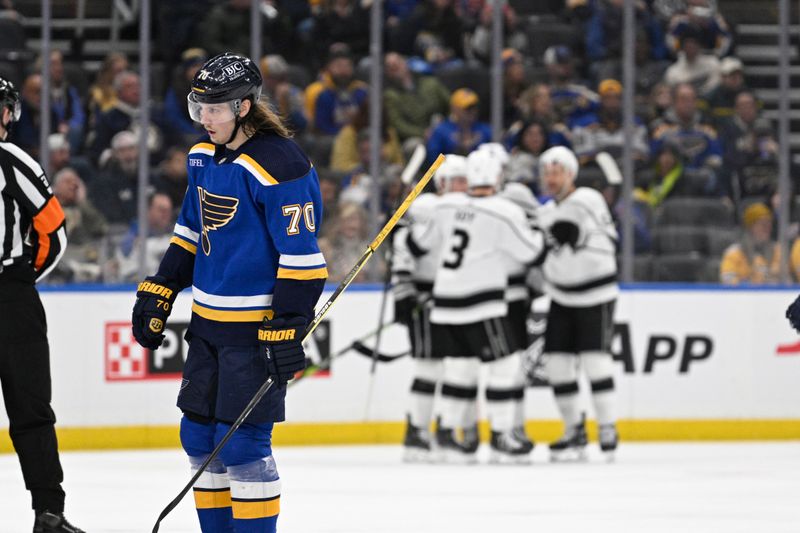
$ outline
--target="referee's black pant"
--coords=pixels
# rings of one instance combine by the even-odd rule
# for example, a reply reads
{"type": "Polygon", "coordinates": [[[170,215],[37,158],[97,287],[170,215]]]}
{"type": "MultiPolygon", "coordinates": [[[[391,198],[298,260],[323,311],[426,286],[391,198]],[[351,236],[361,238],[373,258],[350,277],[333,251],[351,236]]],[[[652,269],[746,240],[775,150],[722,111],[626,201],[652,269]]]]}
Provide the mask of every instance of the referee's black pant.
{"type": "Polygon", "coordinates": [[[51,382],[45,314],[37,291],[32,280],[19,279],[8,272],[1,272],[0,277],[0,383],[10,427],[10,436],[20,462],[26,487],[32,494],[32,507],[38,511],[49,510],[55,512],[63,512],[65,494],[61,487],[63,479],[54,427],[55,415],[50,405],[51,397],[51,382]]]}

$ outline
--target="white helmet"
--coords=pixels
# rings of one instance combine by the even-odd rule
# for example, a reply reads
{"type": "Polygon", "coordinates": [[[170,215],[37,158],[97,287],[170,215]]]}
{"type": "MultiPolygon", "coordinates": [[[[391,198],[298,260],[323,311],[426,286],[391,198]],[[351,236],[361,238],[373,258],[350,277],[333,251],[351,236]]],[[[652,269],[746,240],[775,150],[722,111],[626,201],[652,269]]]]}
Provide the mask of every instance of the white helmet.
{"type": "Polygon", "coordinates": [[[540,174],[544,172],[545,167],[552,165],[559,165],[569,172],[573,181],[577,175],[579,168],[579,163],[574,153],[569,149],[563,146],[556,146],[545,151],[540,157],[539,163],[540,169],[540,174]]]}
{"type": "Polygon", "coordinates": [[[478,151],[488,151],[499,160],[502,166],[505,167],[509,163],[510,159],[510,155],[509,153],[503,144],[495,142],[491,142],[487,143],[484,143],[478,146],[478,151]]]}
{"type": "Polygon", "coordinates": [[[467,180],[469,188],[482,187],[490,186],[496,188],[500,186],[503,170],[501,161],[489,150],[477,150],[469,154],[466,159],[467,169],[467,180]]]}
{"type": "Polygon", "coordinates": [[[436,172],[434,179],[437,191],[444,192],[448,191],[451,180],[455,178],[467,176],[467,158],[456,154],[448,154],[443,162],[439,167],[436,172]]]}

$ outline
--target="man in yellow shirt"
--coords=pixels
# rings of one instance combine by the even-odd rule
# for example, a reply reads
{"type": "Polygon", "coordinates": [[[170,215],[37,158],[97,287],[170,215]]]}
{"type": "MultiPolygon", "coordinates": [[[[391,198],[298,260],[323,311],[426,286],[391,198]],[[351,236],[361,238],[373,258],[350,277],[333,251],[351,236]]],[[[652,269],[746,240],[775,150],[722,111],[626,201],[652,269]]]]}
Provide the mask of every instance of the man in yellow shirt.
{"type": "Polygon", "coordinates": [[[735,285],[744,283],[757,284],[775,284],[780,282],[780,272],[781,252],[779,244],[771,239],[773,223],[773,213],[764,203],[755,203],[744,210],[743,219],[745,234],[741,241],[730,246],[723,255],[720,267],[720,281],[724,284],[735,285]]]}

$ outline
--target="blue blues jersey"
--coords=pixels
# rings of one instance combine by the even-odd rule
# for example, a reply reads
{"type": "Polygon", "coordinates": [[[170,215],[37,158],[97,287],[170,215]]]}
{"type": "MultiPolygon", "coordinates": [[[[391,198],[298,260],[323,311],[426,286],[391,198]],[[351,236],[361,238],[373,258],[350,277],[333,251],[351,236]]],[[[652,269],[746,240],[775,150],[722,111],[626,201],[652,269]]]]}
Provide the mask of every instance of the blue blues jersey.
{"type": "Polygon", "coordinates": [[[193,299],[190,333],[200,336],[213,343],[236,345],[256,344],[256,331],[263,318],[301,316],[310,321],[313,317],[313,309],[327,277],[326,262],[317,245],[317,235],[323,213],[317,174],[307,157],[293,141],[276,135],[257,134],[233,152],[204,140],[192,146],[188,156],[189,184],[168,252],[162,261],[159,274],[185,287],[191,284],[193,299]],[[193,260],[190,271],[187,263],[193,260]]]}

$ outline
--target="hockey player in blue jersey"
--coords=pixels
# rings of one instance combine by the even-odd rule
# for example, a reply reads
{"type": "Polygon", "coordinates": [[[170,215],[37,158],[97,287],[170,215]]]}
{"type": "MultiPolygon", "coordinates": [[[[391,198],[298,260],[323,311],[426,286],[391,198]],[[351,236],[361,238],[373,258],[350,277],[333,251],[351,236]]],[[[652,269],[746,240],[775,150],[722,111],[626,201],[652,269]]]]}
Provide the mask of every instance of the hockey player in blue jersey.
{"type": "Polygon", "coordinates": [[[200,466],[269,375],[276,382],[193,487],[202,532],[262,533],[275,532],[280,500],[280,481],[271,450],[272,424],[284,420],[285,383],[306,366],[301,340],[327,277],[326,263],[316,243],[322,214],[318,178],[310,160],[291,139],[280,119],[260,99],[262,80],[257,66],[247,57],[226,53],[210,59],[195,76],[188,99],[190,116],[204,127],[208,134],[191,148],[188,158],[189,184],[171,243],[155,276],[147,277],[139,286],[133,313],[133,332],[140,345],[156,350],[164,339],[163,329],[178,291],[191,286],[193,299],[191,320],[187,335],[189,347],[177,404],[183,413],[179,437],[194,470],[200,466]]]}

